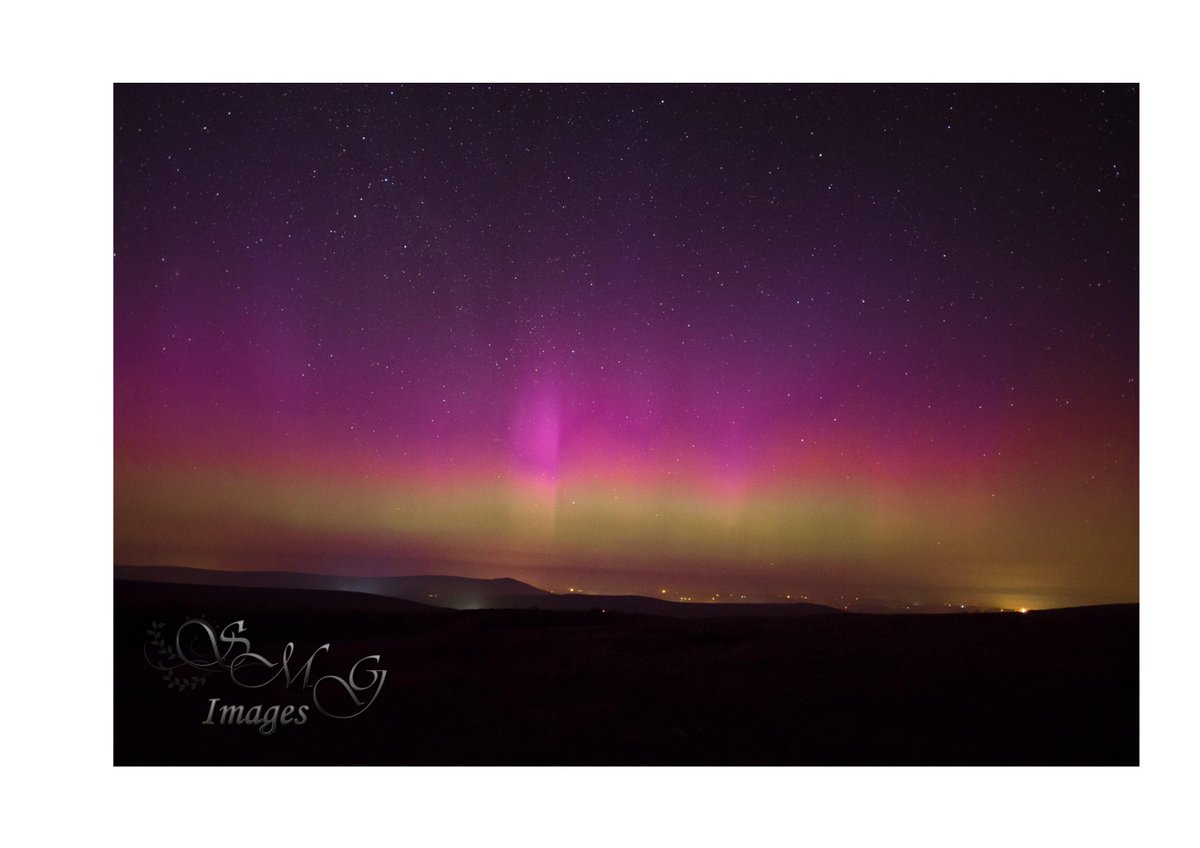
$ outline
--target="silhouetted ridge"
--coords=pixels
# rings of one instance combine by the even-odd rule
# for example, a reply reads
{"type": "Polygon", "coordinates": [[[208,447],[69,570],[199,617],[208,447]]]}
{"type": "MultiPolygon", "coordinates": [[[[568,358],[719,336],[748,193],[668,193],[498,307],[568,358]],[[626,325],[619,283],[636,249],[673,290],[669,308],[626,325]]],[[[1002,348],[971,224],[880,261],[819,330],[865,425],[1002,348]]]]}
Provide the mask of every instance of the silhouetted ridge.
{"type": "Polygon", "coordinates": [[[429,606],[463,610],[474,609],[533,609],[567,611],[588,611],[593,610],[686,618],[753,616],[782,617],[818,614],[842,614],[842,610],[811,603],[770,604],[686,603],[633,595],[554,594],[511,578],[484,579],[436,575],[371,577],[264,571],[225,571],[166,566],[118,566],[114,570],[116,579],[169,583],[246,588],[301,589],[361,593],[408,600],[429,606]]]}

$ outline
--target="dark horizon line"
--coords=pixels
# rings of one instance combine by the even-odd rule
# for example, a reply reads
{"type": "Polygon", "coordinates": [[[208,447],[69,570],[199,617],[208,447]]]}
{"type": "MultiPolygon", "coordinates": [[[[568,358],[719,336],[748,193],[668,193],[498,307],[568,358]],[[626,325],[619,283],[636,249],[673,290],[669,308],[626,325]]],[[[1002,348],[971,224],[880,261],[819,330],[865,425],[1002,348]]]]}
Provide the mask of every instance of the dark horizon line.
{"type": "MultiPolygon", "coordinates": [[[[868,603],[870,610],[860,611],[808,599],[805,595],[800,601],[760,592],[759,597],[779,597],[779,600],[722,600],[679,600],[643,594],[621,593],[597,593],[580,590],[563,593],[548,589],[508,576],[488,578],[451,574],[394,574],[384,575],[338,574],[328,572],[237,568],[218,569],[195,566],[140,563],[114,563],[114,579],[150,583],[168,583],[172,581],[126,577],[116,573],[121,569],[149,569],[196,572],[215,576],[226,575],[260,575],[310,577],[355,580],[453,580],[474,583],[507,583],[520,585],[554,597],[591,597],[599,599],[641,599],[680,607],[703,606],[796,606],[825,607],[836,613],[863,615],[942,615],[1013,614],[1120,607],[1140,607],[1140,600],[1104,602],[1033,608],[992,607],[975,604],[954,609],[952,604],[924,604],[908,605],[901,609],[894,605],[868,603]],[[875,608],[886,605],[888,609],[875,608]]],[[[358,589],[283,587],[248,587],[219,583],[189,583],[182,581],[175,585],[217,586],[228,588],[276,589],[310,591],[339,591],[362,594],[376,594],[358,589]]],[[[431,609],[456,609],[428,604],[431,609]]]]}

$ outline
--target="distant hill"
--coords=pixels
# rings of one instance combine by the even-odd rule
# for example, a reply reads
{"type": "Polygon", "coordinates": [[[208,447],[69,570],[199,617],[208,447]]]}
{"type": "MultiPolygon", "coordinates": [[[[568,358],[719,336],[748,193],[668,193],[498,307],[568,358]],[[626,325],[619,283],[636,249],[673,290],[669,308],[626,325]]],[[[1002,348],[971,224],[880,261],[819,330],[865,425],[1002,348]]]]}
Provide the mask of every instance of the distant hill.
{"type": "Polygon", "coordinates": [[[807,603],[693,603],[670,601],[652,597],[573,594],[544,594],[533,596],[527,595],[499,598],[495,608],[534,609],[569,611],[585,611],[598,610],[645,615],[667,616],[677,618],[719,618],[748,616],[778,618],[820,614],[846,614],[841,610],[822,605],[807,603]]]}
{"type": "Polygon", "coordinates": [[[535,609],[555,611],[602,611],[681,618],[718,618],[747,616],[776,618],[821,614],[844,614],[840,609],[809,603],[767,604],[701,603],[674,602],[651,597],[573,594],[557,595],[510,578],[482,579],[439,575],[374,577],[262,571],[241,572],[198,569],[169,566],[119,566],[114,567],[115,579],[164,583],[264,589],[317,590],[360,593],[407,600],[429,606],[461,610],[476,609],[535,609]]]}
{"type": "Polygon", "coordinates": [[[483,579],[439,575],[378,577],[331,575],[291,572],[257,571],[224,571],[165,566],[118,566],[113,569],[116,579],[152,582],[251,588],[299,589],[363,593],[407,600],[430,606],[458,609],[494,608],[500,606],[499,599],[552,596],[543,590],[509,578],[483,579]]]}
{"type": "Polygon", "coordinates": [[[243,616],[248,611],[271,614],[275,616],[293,614],[348,615],[415,615],[426,613],[444,616],[451,614],[447,610],[404,599],[356,592],[334,592],[323,590],[272,587],[268,588],[191,583],[175,581],[128,580],[117,577],[114,581],[114,597],[117,608],[127,611],[144,611],[145,615],[164,616],[171,610],[191,616],[200,611],[210,614],[229,611],[243,616]]]}

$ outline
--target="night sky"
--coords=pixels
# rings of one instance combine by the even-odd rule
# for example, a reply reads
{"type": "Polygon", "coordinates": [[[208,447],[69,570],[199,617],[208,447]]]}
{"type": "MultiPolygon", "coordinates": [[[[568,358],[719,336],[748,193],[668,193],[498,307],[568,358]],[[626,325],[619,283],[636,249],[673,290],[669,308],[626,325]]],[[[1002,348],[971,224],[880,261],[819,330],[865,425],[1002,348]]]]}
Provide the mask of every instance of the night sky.
{"type": "Polygon", "coordinates": [[[1138,600],[1138,92],[1136,86],[487,86],[115,86],[114,96],[115,562],[377,574],[441,573],[524,579],[548,589],[695,597],[788,595],[844,605],[1037,607],[1138,600]]]}

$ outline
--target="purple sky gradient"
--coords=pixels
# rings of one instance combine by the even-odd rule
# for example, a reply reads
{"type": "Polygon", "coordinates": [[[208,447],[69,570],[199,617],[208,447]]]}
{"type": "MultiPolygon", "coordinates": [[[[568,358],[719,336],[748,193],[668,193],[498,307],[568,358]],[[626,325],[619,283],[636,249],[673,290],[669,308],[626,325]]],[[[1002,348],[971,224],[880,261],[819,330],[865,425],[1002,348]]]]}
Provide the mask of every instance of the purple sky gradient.
{"type": "Polygon", "coordinates": [[[883,599],[1048,604],[1138,599],[1138,94],[1136,86],[115,86],[115,555],[117,562],[509,575],[555,588],[582,580],[594,591],[652,591],[665,579],[707,587],[733,583],[771,592],[806,586],[827,597],[863,585],[883,599]]]}

